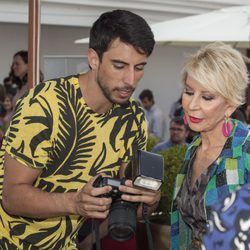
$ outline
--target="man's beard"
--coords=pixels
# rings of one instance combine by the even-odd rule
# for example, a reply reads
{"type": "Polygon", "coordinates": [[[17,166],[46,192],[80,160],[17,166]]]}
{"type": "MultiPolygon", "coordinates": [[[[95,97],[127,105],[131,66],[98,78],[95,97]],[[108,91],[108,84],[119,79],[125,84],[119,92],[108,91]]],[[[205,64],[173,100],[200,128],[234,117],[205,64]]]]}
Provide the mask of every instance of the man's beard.
{"type": "MultiPolygon", "coordinates": [[[[120,102],[116,100],[112,97],[112,94],[110,89],[108,89],[104,83],[103,85],[103,80],[102,82],[99,76],[97,76],[97,80],[96,80],[103,94],[110,103],[114,104],[118,104],[124,106],[126,106],[129,102],[129,100],[125,100],[120,102]]],[[[119,90],[119,88],[115,88],[114,90],[119,90]]],[[[130,89],[134,91],[134,89],[130,88],[130,89]]]]}

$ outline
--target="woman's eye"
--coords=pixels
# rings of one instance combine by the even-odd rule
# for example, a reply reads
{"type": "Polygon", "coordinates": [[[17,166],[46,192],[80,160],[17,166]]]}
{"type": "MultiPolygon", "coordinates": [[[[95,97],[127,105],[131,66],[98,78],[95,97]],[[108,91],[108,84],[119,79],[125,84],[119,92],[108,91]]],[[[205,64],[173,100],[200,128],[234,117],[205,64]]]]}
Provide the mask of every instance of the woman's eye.
{"type": "Polygon", "coordinates": [[[210,101],[214,99],[213,97],[209,96],[203,96],[203,99],[207,101],[210,101]]]}
{"type": "Polygon", "coordinates": [[[184,93],[191,96],[192,94],[193,96],[193,92],[188,90],[184,90],[184,93]]]}

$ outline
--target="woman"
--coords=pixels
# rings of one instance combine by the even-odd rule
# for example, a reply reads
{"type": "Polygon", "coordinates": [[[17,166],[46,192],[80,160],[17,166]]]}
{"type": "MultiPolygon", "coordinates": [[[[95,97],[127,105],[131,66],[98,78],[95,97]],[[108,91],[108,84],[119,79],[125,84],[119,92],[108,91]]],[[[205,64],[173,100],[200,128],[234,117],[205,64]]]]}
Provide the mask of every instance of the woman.
{"type": "MultiPolygon", "coordinates": [[[[17,91],[13,99],[13,107],[15,107],[16,101],[20,98],[27,92],[28,88],[28,83],[27,85],[28,79],[28,51],[24,50],[21,50],[14,54],[12,66],[12,70],[14,75],[14,82],[17,86],[17,91]]],[[[41,71],[40,72],[40,81],[43,81],[43,75],[41,71]]]]}
{"type": "Polygon", "coordinates": [[[207,220],[210,215],[211,206],[234,190],[239,186],[250,181],[250,139],[248,135],[248,131],[240,121],[236,120],[230,119],[231,114],[244,102],[245,98],[244,94],[249,80],[246,66],[240,53],[228,45],[221,43],[213,43],[199,50],[196,54],[189,56],[184,67],[183,76],[184,89],[182,97],[182,104],[184,111],[184,119],[192,130],[201,134],[194,138],[187,151],[181,173],[177,176],[172,208],[171,221],[172,245],[172,249],[201,249],[201,241],[206,229],[207,220]]]}
{"type": "Polygon", "coordinates": [[[14,54],[12,66],[12,68],[14,76],[14,82],[17,86],[17,91],[13,99],[13,106],[15,106],[16,102],[28,89],[28,83],[27,85],[28,78],[27,76],[28,72],[28,52],[24,50],[21,50],[14,54]]]}

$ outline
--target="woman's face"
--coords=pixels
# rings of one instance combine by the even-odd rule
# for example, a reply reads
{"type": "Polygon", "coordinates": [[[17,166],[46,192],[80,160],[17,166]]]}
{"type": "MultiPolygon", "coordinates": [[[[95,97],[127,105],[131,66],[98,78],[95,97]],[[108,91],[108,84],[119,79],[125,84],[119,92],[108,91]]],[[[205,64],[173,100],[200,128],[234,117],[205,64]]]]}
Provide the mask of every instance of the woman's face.
{"type": "Polygon", "coordinates": [[[15,76],[20,78],[20,79],[24,77],[28,70],[28,64],[26,64],[23,60],[21,56],[18,55],[14,57],[12,67],[15,76]]]}
{"type": "Polygon", "coordinates": [[[188,75],[185,85],[184,90],[182,97],[182,105],[186,115],[188,123],[191,129],[197,132],[207,132],[212,131],[217,129],[221,129],[225,116],[230,116],[234,109],[227,103],[226,99],[217,93],[209,91],[203,87],[195,80],[188,75]]]}
{"type": "Polygon", "coordinates": [[[7,111],[13,110],[12,109],[12,99],[11,98],[7,96],[8,97],[5,97],[3,104],[4,109],[7,111]]]}

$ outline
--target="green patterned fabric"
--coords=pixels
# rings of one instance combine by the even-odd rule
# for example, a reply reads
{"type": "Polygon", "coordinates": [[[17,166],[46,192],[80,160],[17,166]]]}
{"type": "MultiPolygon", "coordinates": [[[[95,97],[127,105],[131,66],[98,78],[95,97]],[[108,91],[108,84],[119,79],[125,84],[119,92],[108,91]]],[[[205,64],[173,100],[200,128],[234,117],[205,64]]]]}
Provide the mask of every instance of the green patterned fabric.
{"type": "MultiPolygon", "coordinates": [[[[214,165],[210,173],[210,180],[206,188],[204,198],[204,206],[207,219],[208,218],[213,204],[227,196],[239,186],[250,182],[250,143],[249,130],[240,122],[236,120],[233,120],[235,126],[231,134],[228,138],[220,155],[214,165]]],[[[182,219],[177,207],[176,198],[188,169],[189,163],[201,142],[201,138],[197,137],[189,147],[186,154],[183,167],[181,171],[177,176],[176,181],[173,200],[171,218],[171,249],[176,250],[181,250],[186,249],[191,240],[191,230],[182,219]]]]}
{"type": "MultiPolygon", "coordinates": [[[[47,192],[56,192],[60,193],[75,192],[83,188],[91,177],[103,172],[112,176],[116,176],[122,162],[128,162],[132,155],[132,145],[145,150],[147,137],[147,127],[144,113],[134,100],[130,100],[127,106],[114,105],[112,109],[104,114],[98,114],[92,111],[84,101],[79,85],[78,76],[71,76],[48,81],[40,84],[33,89],[17,104],[15,113],[9,129],[6,134],[0,154],[0,203],[2,194],[2,186],[4,174],[3,160],[5,151],[24,165],[32,168],[41,169],[41,174],[34,184],[34,186],[47,192]]],[[[6,213],[0,204],[0,249],[46,249],[51,250],[68,249],[76,249],[74,239],[84,220],[81,216],[72,215],[46,219],[38,219],[14,216],[6,213]]]]}

